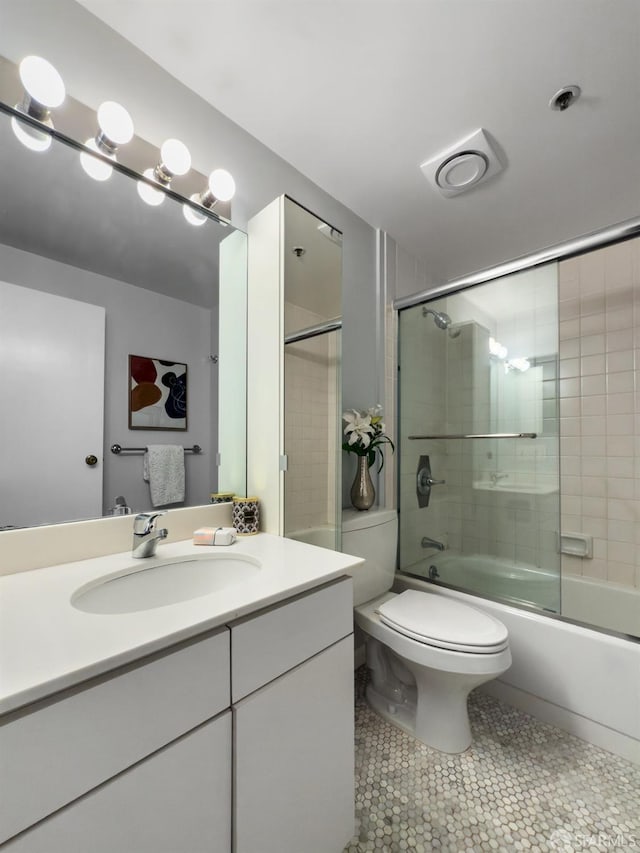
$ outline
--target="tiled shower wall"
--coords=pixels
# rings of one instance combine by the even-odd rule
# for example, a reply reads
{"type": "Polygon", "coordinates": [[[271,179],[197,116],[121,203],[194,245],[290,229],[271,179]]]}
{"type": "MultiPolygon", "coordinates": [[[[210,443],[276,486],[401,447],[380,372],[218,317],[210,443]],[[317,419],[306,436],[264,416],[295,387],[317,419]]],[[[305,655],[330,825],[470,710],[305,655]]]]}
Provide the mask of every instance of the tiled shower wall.
{"type": "MultiPolygon", "coordinates": [[[[338,349],[335,332],[297,343],[289,344],[285,347],[285,448],[288,458],[288,468],[285,480],[285,532],[289,533],[327,525],[336,525],[336,465],[339,422],[337,376],[338,349]]],[[[307,328],[327,319],[290,303],[285,303],[285,332],[307,328]]]]}
{"type": "Polygon", "coordinates": [[[561,467],[563,531],[576,531],[593,536],[593,560],[562,555],[562,571],[628,587],[640,587],[640,398],[637,371],[640,348],[640,240],[634,239],[559,263],[561,467]]]}

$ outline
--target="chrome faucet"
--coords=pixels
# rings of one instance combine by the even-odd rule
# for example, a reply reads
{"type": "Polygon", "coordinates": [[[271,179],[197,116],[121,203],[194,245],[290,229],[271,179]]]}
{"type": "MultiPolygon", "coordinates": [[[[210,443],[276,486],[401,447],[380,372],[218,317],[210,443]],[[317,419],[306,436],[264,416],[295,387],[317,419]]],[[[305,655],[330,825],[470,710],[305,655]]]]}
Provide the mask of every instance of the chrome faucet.
{"type": "Polygon", "coordinates": [[[442,542],[435,540],[425,536],[421,541],[421,546],[424,548],[434,548],[440,551],[444,551],[446,547],[442,542]]]}
{"type": "Polygon", "coordinates": [[[158,541],[168,536],[168,530],[164,528],[157,529],[155,525],[156,519],[160,516],[165,515],[166,511],[142,513],[137,514],[134,520],[133,534],[132,557],[137,558],[144,558],[154,556],[158,541]]]}

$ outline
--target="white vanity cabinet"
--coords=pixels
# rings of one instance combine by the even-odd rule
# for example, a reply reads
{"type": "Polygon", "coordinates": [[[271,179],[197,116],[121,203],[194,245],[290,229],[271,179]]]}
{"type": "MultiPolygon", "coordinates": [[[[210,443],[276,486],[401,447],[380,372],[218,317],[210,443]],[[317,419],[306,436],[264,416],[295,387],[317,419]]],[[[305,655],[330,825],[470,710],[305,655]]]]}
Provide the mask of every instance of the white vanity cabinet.
{"type": "Polygon", "coordinates": [[[353,684],[352,581],[342,577],[175,646],[13,712],[0,719],[0,850],[12,853],[225,853],[339,853],[353,834],[353,684]]]}

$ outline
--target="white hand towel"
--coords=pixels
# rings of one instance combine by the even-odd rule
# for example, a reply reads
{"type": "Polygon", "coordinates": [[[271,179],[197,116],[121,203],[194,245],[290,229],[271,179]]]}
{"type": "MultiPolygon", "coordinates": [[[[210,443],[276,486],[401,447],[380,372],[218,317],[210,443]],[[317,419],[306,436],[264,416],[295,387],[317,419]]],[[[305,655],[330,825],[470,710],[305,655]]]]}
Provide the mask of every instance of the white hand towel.
{"type": "Polygon", "coordinates": [[[149,445],[143,459],[143,479],[149,483],[152,504],[155,507],[184,501],[185,486],[184,448],[179,445],[149,445]]]}

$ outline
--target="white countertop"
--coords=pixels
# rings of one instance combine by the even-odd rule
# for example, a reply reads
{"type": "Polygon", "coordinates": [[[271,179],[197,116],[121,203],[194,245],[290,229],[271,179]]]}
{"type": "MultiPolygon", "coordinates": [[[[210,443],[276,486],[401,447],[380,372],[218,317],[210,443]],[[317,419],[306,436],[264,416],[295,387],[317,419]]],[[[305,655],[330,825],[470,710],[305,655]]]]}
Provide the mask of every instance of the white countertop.
{"type": "Polygon", "coordinates": [[[0,578],[0,713],[4,713],[218,626],[348,573],[348,569],[363,562],[359,558],[267,534],[241,538],[229,547],[194,546],[190,540],[168,544],[160,544],[156,558],[136,560],[127,552],[8,575],[0,578]],[[245,555],[260,561],[261,569],[246,582],[187,601],[132,613],[103,615],[83,612],[72,606],[71,597],[77,589],[106,575],[142,569],[158,561],[214,553],[245,555]]]}

